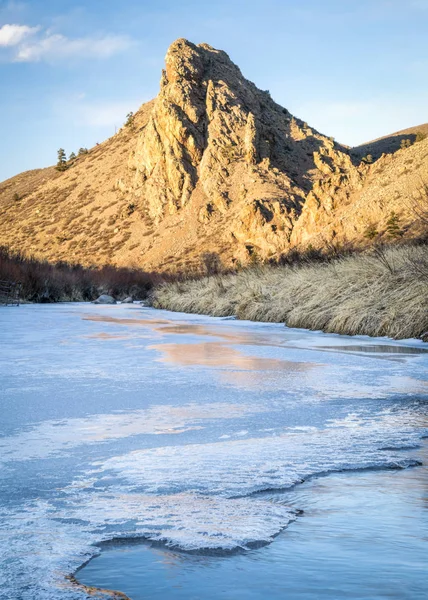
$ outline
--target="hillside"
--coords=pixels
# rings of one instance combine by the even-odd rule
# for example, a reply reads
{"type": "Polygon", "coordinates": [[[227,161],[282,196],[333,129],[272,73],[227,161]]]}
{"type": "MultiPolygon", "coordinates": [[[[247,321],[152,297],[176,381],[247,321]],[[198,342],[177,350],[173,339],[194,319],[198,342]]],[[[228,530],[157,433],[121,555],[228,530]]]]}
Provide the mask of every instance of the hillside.
{"type": "Polygon", "coordinates": [[[423,181],[428,182],[428,139],[383,156],[370,165],[360,161],[363,147],[351,150],[323,135],[273,101],[269,94],[246,80],[227,54],[206,44],[195,45],[180,38],[168,48],[158,98],[142,106],[129,124],[109,139],[73,161],[63,173],[52,167],[23,173],[0,184],[0,244],[51,261],[63,260],[87,266],[109,264],[165,271],[186,270],[199,266],[204,256],[219,257],[225,266],[244,264],[255,257],[274,258],[294,247],[321,246],[351,241],[356,245],[369,243],[367,230],[376,231],[379,238],[387,238],[387,224],[392,212],[398,214],[399,233],[409,237],[421,234],[426,224],[420,218],[423,181]]]}
{"type": "Polygon", "coordinates": [[[353,148],[352,151],[357,156],[362,157],[371,154],[375,160],[385,153],[393,153],[400,149],[402,143],[408,140],[413,144],[421,137],[428,136],[428,122],[417,126],[408,128],[382,137],[353,148]]]}

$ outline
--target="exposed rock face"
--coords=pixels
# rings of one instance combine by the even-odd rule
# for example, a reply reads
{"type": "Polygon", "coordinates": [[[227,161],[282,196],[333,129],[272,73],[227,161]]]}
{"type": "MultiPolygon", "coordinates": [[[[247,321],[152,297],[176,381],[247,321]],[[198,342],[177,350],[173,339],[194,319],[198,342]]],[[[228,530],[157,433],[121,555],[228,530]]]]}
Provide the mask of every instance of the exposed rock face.
{"type": "Polygon", "coordinates": [[[356,169],[345,154],[342,163],[337,165],[335,170],[316,183],[307,197],[301,215],[294,225],[291,241],[293,246],[304,247],[310,244],[315,247],[323,247],[327,244],[336,243],[341,245],[349,242],[356,246],[366,245],[375,239],[391,241],[388,231],[388,222],[393,214],[397,216],[399,223],[400,235],[409,237],[427,232],[428,218],[428,139],[407,148],[401,149],[390,155],[385,154],[371,165],[362,164],[356,169]],[[371,240],[370,229],[374,236],[371,240]]]}
{"type": "Polygon", "coordinates": [[[180,38],[168,49],[158,97],[141,107],[130,124],[104,143],[74,161],[66,172],[60,173],[51,168],[22,174],[0,185],[0,243],[17,250],[24,248],[39,257],[88,264],[114,263],[154,270],[184,270],[200,264],[204,255],[215,253],[225,265],[248,262],[253,255],[262,258],[274,257],[293,247],[320,246],[333,242],[369,243],[365,233],[368,226],[376,227],[381,235],[392,210],[399,214],[404,233],[410,235],[417,230],[406,187],[416,196],[422,180],[428,181],[428,139],[389,155],[384,155],[371,166],[361,161],[362,150],[352,151],[313,129],[273,101],[268,92],[260,90],[245,78],[225,53],[205,44],[195,45],[180,38]]]}
{"type": "Polygon", "coordinates": [[[306,197],[300,217],[294,225],[291,240],[292,246],[301,246],[313,240],[314,236],[322,235],[326,227],[331,223],[335,210],[339,206],[349,203],[350,197],[353,192],[361,188],[365,170],[361,165],[358,169],[353,164],[349,154],[334,150],[332,146],[314,153],[315,166],[322,175],[315,183],[306,197]]]}
{"type": "Polygon", "coordinates": [[[262,254],[273,253],[279,248],[285,248],[290,238],[292,225],[317,174],[313,154],[320,151],[334,152],[332,142],[295,119],[271,99],[269,93],[261,91],[243,77],[239,69],[226,54],[206,44],[197,46],[181,38],[170,47],[166,56],[166,68],[162,75],[161,89],[146,127],[140,134],[129,164],[135,174],[130,187],[146,207],[151,218],[157,226],[167,215],[172,215],[190,203],[197,205],[199,222],[207,224],[216,216],[229,214],[233,219],[230,229],[231,238],[246,246],[255,246],[262,254]]]}

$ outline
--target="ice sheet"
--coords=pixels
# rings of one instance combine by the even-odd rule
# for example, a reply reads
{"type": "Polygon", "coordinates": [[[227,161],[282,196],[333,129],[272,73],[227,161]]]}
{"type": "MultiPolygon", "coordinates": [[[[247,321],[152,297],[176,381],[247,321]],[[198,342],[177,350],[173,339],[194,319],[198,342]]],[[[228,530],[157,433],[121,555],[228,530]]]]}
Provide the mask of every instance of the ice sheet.
{"type": "Polygon", "coordinates": [[[402,468],[416,464],[412,451],[427,432],[427,354],[421,342],[342,337],[272,325],[176,314],[135,306],[76,305],[26,306],[0,312],[2,339],[0,354],[1,405],[0,446],[0,598],[44,599],[77,598],[82,594],[63,579],[98,550],[96,544],[106,539],[141,536],[192,551],[204,549],[230,551],[270,543],[297,514],[287,504],[285,490],[312,476],[340,470],[402,468]]]}

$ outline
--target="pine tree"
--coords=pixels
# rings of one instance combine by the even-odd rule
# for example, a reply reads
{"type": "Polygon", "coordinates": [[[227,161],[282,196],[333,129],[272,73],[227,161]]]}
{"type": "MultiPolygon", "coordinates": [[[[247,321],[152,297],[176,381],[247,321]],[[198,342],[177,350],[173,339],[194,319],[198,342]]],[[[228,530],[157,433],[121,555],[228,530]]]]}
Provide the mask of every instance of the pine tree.
{"type": "Polygon", "coordinates": [[[393,238],[402,237],[404,234],[404,232],[400,226],[400,217],[393,211],[392,211],[388,220],[386,224],[386,231],[389,236],[393,238]]]}
{"type": "Polygon", "coordinates": [[[88,154],[88,152],[87,148],[83,147],[81,147],[78,152],[79,157],[80,156],[86,154],[88,154]]]}
{"type": "Polygon", "coordinates": [[[132,111],[127,114],[126,119],[125,126],[130,127],[132,130],[134,127],[134,114],[132,111]]]}
{"type": "Polygon", "coordinates": [[[70,152],[72,153],[69,156],[69,161],[74,161],[76,158],[76,154],[74,152],[70,152]]]}
{"type": "Polygon", "coordinates": [[[58,159],[57,163],[56,168],[59,171],[63,171],[67,169],[67,165],[66,154],[63,148],[60,148],[57,153],[58,159]]]}

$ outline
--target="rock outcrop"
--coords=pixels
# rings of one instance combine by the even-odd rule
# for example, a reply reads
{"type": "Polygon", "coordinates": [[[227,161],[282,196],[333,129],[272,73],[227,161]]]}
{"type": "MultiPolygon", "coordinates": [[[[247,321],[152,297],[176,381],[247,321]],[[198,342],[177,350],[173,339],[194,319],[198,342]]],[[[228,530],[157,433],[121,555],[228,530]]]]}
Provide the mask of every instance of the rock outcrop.
{"type": "Polygon", "coordinates": [[[245,78],[226,53],[205,44],[196,45],[180,38],[168,49],[158,97],[143,106],[116,135],[70,163],[63,174],[52,168],[22,174],[0,185],[0,243],[16,250],[25,247],[38,257],[94,265],[111,263],[153,270],[186,270],[199,266],[204,257],[214,255],[225,265],[244,263],[256,257],[263,259],[277,256],[293,247],[319,246],[351,240],[358,244],[370,243],[366,233],[368,227],[382,237],[391,213],[398,214],[404,235],[417,234],[419,225],[409,197],[419,193],[422,181],[428,181],[428,139],[391,154],[383,154],[373,165],[361,160],[362,152],[350,149],[321,134],[274,101],[268,91],[262,91],[245,78]]]}
{"type": "Polygon", "coordinates": [[[92,302],[95,304],[116,304],[116,300],[111,296],[106,294],[101,294],[97,299],[92,302]]]}

